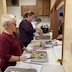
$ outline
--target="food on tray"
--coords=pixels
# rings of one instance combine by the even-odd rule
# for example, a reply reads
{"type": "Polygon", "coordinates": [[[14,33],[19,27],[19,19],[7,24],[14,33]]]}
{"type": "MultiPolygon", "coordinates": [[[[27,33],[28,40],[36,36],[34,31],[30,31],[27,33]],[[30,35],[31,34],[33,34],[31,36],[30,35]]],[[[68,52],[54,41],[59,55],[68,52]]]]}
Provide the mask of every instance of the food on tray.
{"type": "Polygon", "coordinates": [[[18,71],[8,71],[11,72],[20,72],[18,71]]]}
{"type": "Polygon", "coordinates": [[[33,57],[37,59],[42,59],[46,58],[46,52],[43,52],[37,51],[33,53],[32,56],[33,57]]]}
{"type": "Polygon", "coordinates": [[[49,39],[50,37],[50,35],[48,34],[43,34],[43,36],[37,36],[34,38],[39,39],[49,39]]]}
{"type": "Polygon", "coordinates": [[[43,34],[44,37],[50,37],[50,35],[48,34],[43,34]]]}
{"type": "Polygon", "coordinates": [[[45,44],[52,44],[52,42],[50,41],[46,41],[45,44]]]}
{"type": "Polygon", "coordinates": [[[40,45],[40,42],[36,41],[32,41],[34,42],[31,42],[31,44],[36,45],[40,45]]]}

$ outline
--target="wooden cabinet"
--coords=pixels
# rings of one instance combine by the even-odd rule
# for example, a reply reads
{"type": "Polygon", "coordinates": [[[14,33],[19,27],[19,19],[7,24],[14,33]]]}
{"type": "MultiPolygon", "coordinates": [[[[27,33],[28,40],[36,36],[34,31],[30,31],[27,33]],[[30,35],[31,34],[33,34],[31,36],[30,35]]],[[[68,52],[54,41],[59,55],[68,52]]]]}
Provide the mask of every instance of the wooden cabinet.
{"type": "Polygon", "coordinates": [[[38,15],[49,15],[50,13],[50,0],[37,0],[37,3],[38,15]]]}
{"type": "Polygon", "coordinates": [[[38,14],[36,5],[31,5],[33,6],[29,6],[29,10],[33,12],[34,12],[34,13],[37,17],[37,12],[38,14]]]}
{"type": "Polygon", "coordinates": [[[43,1],[41,0],[37,0],[37,7],[38,15],[43,15],[43,1]]]}
{"type": "Polygon", "coordinates": [[[25,11],[26,13],[29,9],[29,6],[21,6],[21,14],[23,17],[25,11]]]}
{"type": "Polygon", "coordinates": [[[50,0],[37,0],[36,5],[25,5],[21,6],[21,14],[23,17],[24,12],[29,11],[33,11],[34,12],[36,16],[41,16],[39,15],[44,16],[42,15],[47,16],[50,14],[50,0]]]}
{"type": "Polygon", "coordinates": [[[49,15],[50,13],[50,4],[49,0],[44,0],[43,2],[44,6],[43,13],[45,15],[49,15]]]}
{"type": "Polygon", "coordinates": [[[25,5],[21,6],[21,14],[23,17],[24,13],[24,12],[31,11],[35,13],[36,16],[37,14],[37,9],[36,5],[25,5]]]}

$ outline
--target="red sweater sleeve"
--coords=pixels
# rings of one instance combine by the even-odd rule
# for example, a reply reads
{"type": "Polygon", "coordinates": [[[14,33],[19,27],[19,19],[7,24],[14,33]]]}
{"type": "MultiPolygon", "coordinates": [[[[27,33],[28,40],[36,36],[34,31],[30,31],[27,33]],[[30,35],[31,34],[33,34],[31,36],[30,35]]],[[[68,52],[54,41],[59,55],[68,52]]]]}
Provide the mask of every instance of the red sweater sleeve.
{"type": "Polygon", "coordinates": [[[2,54],[1,52],[1,58],[5,60],[5,61],[9,61],[9,60],[11,57],[10,53],[9,55],[10,49],[10,45],[7,39],[2,37],[1,42],[1,46],[0,44],[1,50],[2,54]]]}

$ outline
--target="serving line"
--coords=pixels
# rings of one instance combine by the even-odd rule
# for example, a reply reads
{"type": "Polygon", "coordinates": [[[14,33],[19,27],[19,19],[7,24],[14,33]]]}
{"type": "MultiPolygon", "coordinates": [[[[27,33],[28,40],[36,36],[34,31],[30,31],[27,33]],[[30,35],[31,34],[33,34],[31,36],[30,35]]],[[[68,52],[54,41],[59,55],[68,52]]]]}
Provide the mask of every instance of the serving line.
{"type": "MultiPolygon", "coordinates": [[[[24,62],[21,61],[17,62],[16,67],[18,67],[22,64],[25,63],[29,63],[33,64],[31,63],[36,64],[41,64],[42,66],[41,72],[49,72],[47,71],[52,72],[65,72],[63,66],[59,63],[61,62],[57,62],[56,59],[56,54],[58,53],[55,53],[55,49],[51,47],[52,48],[47,48],[42,50],[40,49],[36,51],[46,51],[47,53],[48,58],[47,56],[48,60],[47,62],[32,62],[31,59],[28,59],[26,61],[24,62]]],[[[24,51],[22,55],[26,55],[28,57],[26,58],[30,58],[32,54],[30,53],[28,53],[24,51]]],[[[33,47],[29,44],[27,47],[27,49],[33,49],[35,47],[33,47]]],[[[44,39],[44,41],[45,41],[45,40],[44,39]]],[[[46,41],[47,41],[47,40],[46,39],[46,41]]]]}

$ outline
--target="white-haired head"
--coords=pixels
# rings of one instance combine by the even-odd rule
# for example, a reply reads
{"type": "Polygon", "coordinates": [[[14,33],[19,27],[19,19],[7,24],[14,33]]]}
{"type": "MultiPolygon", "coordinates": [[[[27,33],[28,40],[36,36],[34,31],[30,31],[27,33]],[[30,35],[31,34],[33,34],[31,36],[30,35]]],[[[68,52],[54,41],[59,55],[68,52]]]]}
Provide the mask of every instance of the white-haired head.
{"type": "Polygon", "coordinates": [[[8,24],[11,24],[15,21],[13,20],[17,21],[16,20],[15,16],[14,16],[10,14],[4,14],[1,19],[1,23],[4,28],[7,28],[8,24]]]}

